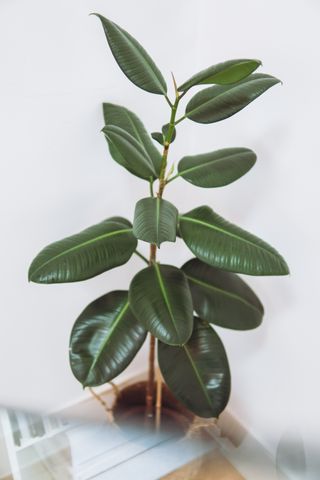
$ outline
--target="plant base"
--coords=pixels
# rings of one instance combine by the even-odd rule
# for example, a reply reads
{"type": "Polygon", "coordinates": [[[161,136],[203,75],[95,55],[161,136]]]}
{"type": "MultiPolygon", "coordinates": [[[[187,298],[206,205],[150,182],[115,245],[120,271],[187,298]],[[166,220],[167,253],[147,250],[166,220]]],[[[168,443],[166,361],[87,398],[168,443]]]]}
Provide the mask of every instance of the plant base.
{"type": "MultiPolygon", "coordinates": [[[[173,430],[185,434],[188,430],[195,416],[190,412],[179,402],[175,399],[165,384],[162,385],[162,404],[161,411],[157,412],[155,405],[152,414],[147,416],[145,395],[146,395],[146,381],[135,383],[121,390],[113,406],[113,412],[115,423],[120,427],[127,429],[131,427],[136,428],[146,428],[149,430],[159,430],[164,431],[173,430]]],[[[154,398],[156,397],[154,392],[154,398]]]]}

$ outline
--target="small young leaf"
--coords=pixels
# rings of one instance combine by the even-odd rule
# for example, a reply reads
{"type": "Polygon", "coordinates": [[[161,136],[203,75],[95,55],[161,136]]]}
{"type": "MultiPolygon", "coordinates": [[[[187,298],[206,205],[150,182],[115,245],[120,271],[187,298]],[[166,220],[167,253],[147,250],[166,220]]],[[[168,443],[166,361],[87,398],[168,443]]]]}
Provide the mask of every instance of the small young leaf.
{"type": "Polygon", "coordinates": [[[192,295],[194,309],[201,319],[219,326],[236,330],[247,330],[256,328],[261,324],[264,311],[262,304],[256,295],[252,290],[240,277],[233,273],[224,271],[211,266],[196,259],[192,259],[183,265],[182,269],[187,276],[192,295]]]}
{"type": "Polygon", "coordinates": [[[151,135],[151,137],[161,145],[163,146],[164,144],[164,137],[162,133],[160,132],[152,132],[151,135]]]}
{"type": "Polygon", "coordinates": [[[126,31],[111,21],[99,14],[94,14],[100,19],[103,26],[106,37],[113,55],[119,66],[126,76],[136,85],[142,89],[152,93],[165,95],[167,91],[167,85],[161,73],[149,55],[141,45],[126,31]]]}
{"type": "Polygon", "coordinates": [[[146,156],[149,158],[149,163],[153,164],[155,172],[159,175],[161,166],[161,155],[160,153],[151,140],[141,120],[132,112],[124,107],[109,103],[103,103],[103,111],[105,123],[106,126],[111,125],[117,126],[121,128],[131,135],[137,141],[144,151],[146,156]]]}
{"type": "Polygon", "coordinates": [[[108,125],[102,129],[102,130],[105,135],[109,145],[110,153],[115,161],[127,169],[132,174],[143,179],[150,181],[150,176],[154,179],[158,177],[158,175],[153,164],[152,160],[148,155],[145,149],[131,134],[119,127],[114,125],[108,125]]]}
{"type": "Polygon", "coordinates": [[[210,325],[204,323],[194,317],[194,330],[188,343],[181,347],[177,346],[170,346],[160,342],[158,348],[158,361],[164,380],[175,397],[197,416],[208,418],[213,417],[218,417],[225,408],[229,399],[231,387],[231,376],[227,356],[223,345],[219,337],[210,325]]]}
{"type": "Polygon", "coordinates": [[[113,291],[97,299],[88,305],[77,319],[71,332],[69,356],[71,369],[76,378],[85,386],[98,386],[110,381],[124,370],[132,361],[144,342],[147,333],[145,329],[137,320],[131,311],[128,300],[128,291],[113,291]]]}
{"type": "Polygon", "coordinates": [[[217,214],[210,208],[206,206],[201,206],[180,217],[179,227],[179,233],[189,248],[199,259],[208,264],[224,270],[251,275],[285,275],[289,273],[288,267],[285,261],[279,253],[272,247],[262,240],[237,226],[228,222],[217,214]]]}
{"type": "Polygon", "coordinates": [[[132,280],[129,291],[129,299],[130,305],[135,315],[153,335],[165,343],[172,345],[182,345],[186,343],[191,335],[193,327],[193,307],[191,294],[186,276],[180,269],[169,265],[159,265],[155,262],[153,265],[142,270],[132,280]]]}
{"type": "Polygon", "coordinates": [[[225,85],[235,83],[243,79],[252,73],[261,65],[261,61],[249,59],[237,59],[235,60],[231,60],[214,65],[196,74],[178,88],[179,91],[186,91],[195,85],[206,84],[214,84],[225,85]]]}
{"type": "Polygon", "coordinates": [[[159,247],[165,241],[175,242],[176,238],[177,223],[178,217],[178,211],[174,205],[167,201],[158,197],[154,198],[148,197],[138,201],[135,208],[133,227],[133,234],[139,239],[151,243],[155,243],[159,247]]]}
{"type": "MultiPolygon", "coordinates": [[[[162,132],[165,139],[168,133],[169,128],[169,124],[167,124],[162,127],[162,132]]],[[[174,128],[171,140],[171,142],[172,144],[176,137],[176,128],[174,128]]]]}
{"type": "Polygon", "coordinates": [[[132,231],[132,225],[127,220],[120,217],[112,217],[77,234],[51,244],[43,249],[36,257],[33,261],[29,269],[29,280],[36,283],[45,283],[43,284],[74,282],[88,279],[127,262],[135,250],[137,245],[137,241],[132,231]]]}
{"type": "Polygon", "coordinates": [[[256,159],[256,155],[252,150],[245,148],[227,148],[212,152],[193,156],[187,156],[181,159],[178,165],[178,171],[180,176],[190,183],[197,186],[207,188],[225,186],[237,180],[251,169],[255,163],[256,159]]]}
{"type": "Polygon", "coordinates": [[[281,81],[269,75],[263,74],[252,74],[243,80],[237,83],[225,86],[215,85],[199,92],[191,99],[186,108],[186,117],[198,123],[202,123],[206,124],[220,121],[229,117],[240,111],[248,105],[254,100],[270,88],[281,81]]]}

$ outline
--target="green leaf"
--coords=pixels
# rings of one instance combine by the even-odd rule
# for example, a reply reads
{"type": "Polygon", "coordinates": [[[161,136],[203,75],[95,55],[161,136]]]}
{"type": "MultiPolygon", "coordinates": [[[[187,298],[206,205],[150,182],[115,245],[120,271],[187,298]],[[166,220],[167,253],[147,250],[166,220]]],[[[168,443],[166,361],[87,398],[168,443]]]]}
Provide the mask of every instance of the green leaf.
{"type": "Polygon", "coordinates": [[[256,328],[261,324],[264,311],[262,304],[250,287],[238,276],[232,273],[224,271],[208,265],[197,259],[192,259],[185,264],[182,268],[188,279],[192,295],[194,309],[201,319],[219,326],[236,330],[247,330],[256,328]]]}
{"type": "Polygon", "coordinates": [[[187,344],[181,347],[168,346],[159,341],[158,352],[158,361],[164,380],[175,397],[196,415],[207,418],[212,417],[218,417],[227,405],[230,394],[231,384],[230,373],[227,356],[223,345],[219,337],[210,325],[204,323],[195,318],[193,334],[187,344]]]}
{"type": "Polygon", "coordinates": [[[231,60],[214,65],[196,74],[178,88],[179,91],[186,91],[195,85],[206,84],[218,84],[223,85],[235,83],[241,80],[249,75],[257,69],[261,65],[261,61],[249,59],[238,59],[234,60],[231,60]]]}
{"type": "Polygon", "coordinates": [[[82,383],[84,387],[101,385],[110,381],[124,370],[131,362],[141,347],[146,337],[146,331],[133,315],[129,306],[127,291],[113,291],[99,298],[87,306],[76,321],[71,333],[69,355],[71,368],[76,378],[82,383]]]}
{"type": "MultiPolygon", "coordinates": [[[[169,124],[167,124],[162,127],[162,133],[160,132],[154,132],[151,134],[152,138],[158,142],[159,144],[163,146],[165,142],[165,139],[168,133],[169,128],[169,124]]],[[[176,137],[176,128],[174,128],[171,140],[170,144],[171,142],[172,144],[176,137]]]]}
{"type": "Polygon", "coordinates": [[[167,91],[167,85],[161,73],[149,55],[141,45],[126,31],[111,21],[99,14],[94,14],[100,19],[108,42],[113,55],[119,66],[125,75],[137,86],[144,90],[152,93],[165,95],[167,91]]]}
{"type": "Polygon", "coordinates": [[[187,156],[181,159],[178,165],[178,171],[180,176],[190,183],[200,187],[210,188],[211,187],[219,187],[227,185],[238,179],[250,170],[256,162],[256,155],[252,150],[245,148],[227,148],[204,154],[192,156],[187,156]]]}
{"type": "MultiPolygon", "coordinates": [[[[170,126],[169,124],[166,124],[162,127],[162,131],[164,139],[165,139],[168,133],[168,131],[170,126]]],[[[176,135],[176,128],[174,128],[171,140],[170,144],[171,143],[173,143],[174,139],[175,141],[176,135]]]]}
{"type": "Polygon", "coordinates": [[[147,154],[145,150],[137,140],[125,130],[115,125],[108,125],[102,129],[102,130],[105,135],[109,145],[110,153],[115,161],[127,169],[132,174],[143,179],[150,181],[150,178],[154,179],[158,177],[158,173],[156,171],[151,158],[147,154]]]}
{"type": "Polygon", "coordinates": [[[129,297],[130,305],[135,315],[153,335],[165,343],[172,345],[182,345],[187,342],[192,333],[193,323],[193,307],[191,294],[185,274],[178,268],[168,265],[159,265],[156,263],[139,272],[132,280],[129,291],[129,297]]]}
{"type": "Polygon", "coordinates": [[[163,146],[164,142],[164,138],[162,133],[160,132],[152,132],[151,135],[151,137],[161,145],[163,146]]]}
{"type": "Polygon", "coordinates": [[[178,217],[178,211],[174,205],[169,202],[158,197],[154,198],[148,197],[138,201],[135,208],[133,227],[133,234],[139,239],[151,243],[155,243],[159,247],[161,243],[166,241],[175,242],[176,238],[176,234],[178,217]]]}
{"type": "Polygon", "coordinates": [[[114,125],[121,128],[134,137],[144,151],[146,156],[149,158],[149,164],[152,164],[158,178],[160,172],[162,156],[151,140],[149,135],[140,119],[132,112],[124,107],[109,103],[103,103],[103,109],[105,125],[114,125]]]}
{"type": "Polygon", "coordinates": [[[180,233],[182,238],[193,253],[201,260],[208,264],[225,270],[252,275],[285,275],[289,273],[288,267],[285,261],[279,253],[272,247],[265,242],[235,225],[230,223],[212,211],[212,209],[206,206],[201,206],[180,217],[180,233]]]}
{"type": "Polygon", "coordinates": [[[74,282],[88,279],[127,262],[135,250],[137,245],[137,241],[132,232],[132,225],[127,220],[120,217],[112,217],[77,234],[51,244],[43,249],[36,257],[33,261],[29,269],[29,280],[38,283],[43,283],[47,284],[54,283],[74,282]]]}
{"type": "Polygon", "coordinates": [[[190,101],[187,105],[186,110],[186,117],[196,122],[206,124],[220,121],[229,117],[240,111],[248,105],[254,100],[274,85],[281,81],[269,75],[263,74],[252,74],[243,80],[235,84],[224,86],[217,85],[198,92],[190,101]]]}

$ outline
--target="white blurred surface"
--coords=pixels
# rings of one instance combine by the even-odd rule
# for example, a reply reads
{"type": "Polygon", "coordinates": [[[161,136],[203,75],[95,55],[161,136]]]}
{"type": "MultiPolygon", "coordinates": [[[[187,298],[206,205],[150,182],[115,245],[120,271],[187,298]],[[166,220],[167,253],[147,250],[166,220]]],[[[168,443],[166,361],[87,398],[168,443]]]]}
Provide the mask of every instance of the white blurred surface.
{"type": "MultiPolygon", "coordinates": [[[[260,58],[263,62],[262,71],[278,76],[285,84],[273,88],[243,111],[226,121],[206,126],[187,121],[182,123],[170,157],[176,161],[186,154],[199,153],[227,146],[247,146],[258,152],[258,162],[252,171],[238,182],[223,189],[198,189],[181,180],[169,185],[165,195],[183,212],[206,202],[225,217],[270,242],[285,256],[292,271],[289,278],[246,278],[260,296],[266,308],[265,323],[256,331],[239,333],[219,330],[227,348],[233,374],[232,411],[274,452],[283,433],[292,424],[297,425],[310,450],[319,440],[319,311],[318,307],[319,235],[318,185],[319,181],[319,64],[318,60],[320,4],[313,0],[226,0],[222,2],[211,0],[162,0],[161,5],[144,0],[133,2],[122,0],[116,2],[75,0],[48,2],[37,0],[2,0],[0,7],[0,97],[1,215],[2,317],[0,331],[0,403],[27,408],[52,409],[81,396],[81,387],[73,378],[68,365],[67,351],[70,331],[75,318],[88,303],[106,291],[127,287],[133,274],[142,265],[139,259],[90,281],[71,285],[44,286],[27,283],[27,268],[34,255],[46,244],[76,232],[114,214],[132,217],[135,201],[149,193],[147,184],[129,174],[111,159],[100,130],[102,126],[101,102],[106,101],[123,104],[137,113],[151,132],[168,121],[168,106],[161,97],[144,92],[130,83],[117,66],[108,48],[99,21],[88,13],[97,11],[119,23],[144,45],[170,83],[170,70],[174,71],[178,84],[197,71],[219,61],[239,57],[260,58]]],[[[160,260],[179,264],[191,257],[186,248],[163,244],[160,260]]],[[[145,363],[143,351],[131,369],[137,372],[145,363]]]]}

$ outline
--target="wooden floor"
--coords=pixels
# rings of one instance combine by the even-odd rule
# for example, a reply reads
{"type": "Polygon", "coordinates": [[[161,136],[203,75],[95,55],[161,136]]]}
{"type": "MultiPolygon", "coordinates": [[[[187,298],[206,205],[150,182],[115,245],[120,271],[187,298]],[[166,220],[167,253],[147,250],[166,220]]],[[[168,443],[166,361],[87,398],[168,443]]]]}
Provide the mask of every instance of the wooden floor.
{"type": "Polygon", "coordinates": [[[161,478],[161,480],[237,480],[246,480],[228,461],[225,457],[218,452],[214,452],[205,455],[193,461],[181,468],[161,478]]]}

